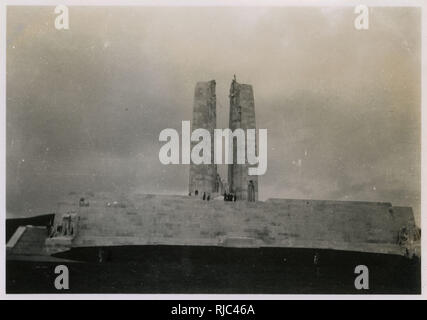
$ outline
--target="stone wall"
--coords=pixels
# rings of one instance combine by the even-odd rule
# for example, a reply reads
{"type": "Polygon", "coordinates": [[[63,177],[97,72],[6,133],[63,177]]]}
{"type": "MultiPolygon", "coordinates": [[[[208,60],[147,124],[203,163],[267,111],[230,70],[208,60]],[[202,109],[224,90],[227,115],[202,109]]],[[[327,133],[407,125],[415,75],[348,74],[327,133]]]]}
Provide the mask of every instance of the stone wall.
{"type": "Polygon", "coordinates": [[[220,200],[208,201],[186,196],[148,195],[135,195],[118,201],[108,197],[96,197],[89,200],[90,206],[79,208],[79,231],[73,242],[73,246],[130,245],[195,245],[249,247],[299,247],[404,254],[406,249],[399,244],[399,233],[403,227],[415,228],[412,210],[408,208],[392,207],[390,203],[353,202],[310,200],[272,199],[265,202],[225,202],[220,200]]]}

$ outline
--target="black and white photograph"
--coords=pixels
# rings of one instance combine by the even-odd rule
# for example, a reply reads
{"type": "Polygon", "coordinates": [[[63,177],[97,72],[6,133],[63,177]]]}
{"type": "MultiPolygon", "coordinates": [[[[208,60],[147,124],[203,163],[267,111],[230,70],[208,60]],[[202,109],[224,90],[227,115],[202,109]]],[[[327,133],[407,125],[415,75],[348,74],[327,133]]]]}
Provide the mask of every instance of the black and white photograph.
{"type": "Polygon", "coordinates": [[[5,296],[78,294],[107,295],[133,294],[248,295],[422,295],[421,234],[422,133],[423,21],[422,5],[374,5],[369,2],[350,5],[340,1],[299,6],[282,1],[280,6],[232,2],[228,5],[185,3],[144,5],[144,1],[127,4],[37,3],[4,4],[4,141],[4,246],[5,296]]]}

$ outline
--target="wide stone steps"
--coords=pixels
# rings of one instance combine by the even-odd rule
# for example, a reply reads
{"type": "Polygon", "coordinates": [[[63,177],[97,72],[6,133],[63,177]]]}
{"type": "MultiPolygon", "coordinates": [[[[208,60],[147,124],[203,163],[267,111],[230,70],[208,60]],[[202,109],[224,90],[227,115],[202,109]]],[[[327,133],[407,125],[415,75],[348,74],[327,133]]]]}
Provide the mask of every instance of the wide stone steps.
{"type": "Polygon", "coordinates": [[[10,240],[7,246],[7,252],[11,254],[18,255],[42,255],[46,253],[44,244],[47,237],[47,230],[45,227],[25,226],[19,227],[15,233],[17,236],[11,238],[12,242],[10,240]]]}

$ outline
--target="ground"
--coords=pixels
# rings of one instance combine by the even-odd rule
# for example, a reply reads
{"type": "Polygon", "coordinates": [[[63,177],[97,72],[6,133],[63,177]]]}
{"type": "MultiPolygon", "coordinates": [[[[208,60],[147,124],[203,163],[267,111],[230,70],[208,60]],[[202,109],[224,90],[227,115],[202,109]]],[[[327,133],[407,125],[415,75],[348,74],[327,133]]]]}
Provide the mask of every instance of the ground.
{"type": "Polygon", "coordinates": [[[98,263],[98,248],[77,249],[62,255],[63,258],[84,260],[79,262],[61,262],[69,267],[70,290],[57,291],[54,286],[55,273],[54,269],[58,262],[46,261],[7,261],[7,284],[6,288],[8,293],[200,293],[289,294],[420,294],[420,266],[419,259],[413,260],[398,256],[326,250],[273,248],[265,249],[255,249],[204,247],[151,246],[147,247],[124,247],[106,248],[106,262],[98,263]],[[356,290],[354,284],[355,277],[354,268],[360,264],[366,265],[369,270],[369,290],[356,290]],[[317,268],[312,261],[316,251],[319,257],[317,268]]]}

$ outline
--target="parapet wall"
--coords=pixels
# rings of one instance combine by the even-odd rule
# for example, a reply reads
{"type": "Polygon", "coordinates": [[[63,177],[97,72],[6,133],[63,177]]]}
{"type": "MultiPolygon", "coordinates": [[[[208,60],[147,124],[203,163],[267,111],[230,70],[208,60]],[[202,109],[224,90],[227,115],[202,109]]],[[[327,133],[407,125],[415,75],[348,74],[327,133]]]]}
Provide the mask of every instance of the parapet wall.
{"type": "Polygon", "coordinates": [[[226,202],[218,200],[204,201],[199,198],[184,196],[146,195],[136,195],[131,197],[116,199],[107,196],[90,198],[88,207],[77,207],[79,218],[78,232],[73,241],[73,246],[144,245],[195,245],[243,247],[300,247],[400,254],[405,254],[405,247],[399,242],[402,228],[416,228],[411,208],[393,207],[388,203],[325,201],[274,199],[263,202],[226,202]]]}
{"type": "Polygon", "coordinates": [[[45,252],[45,240],[47,236],[47,228],[39,226],[20,226],[12,237],[7,246],[8,253],[16,255],[43,255],[45,252]]]}

